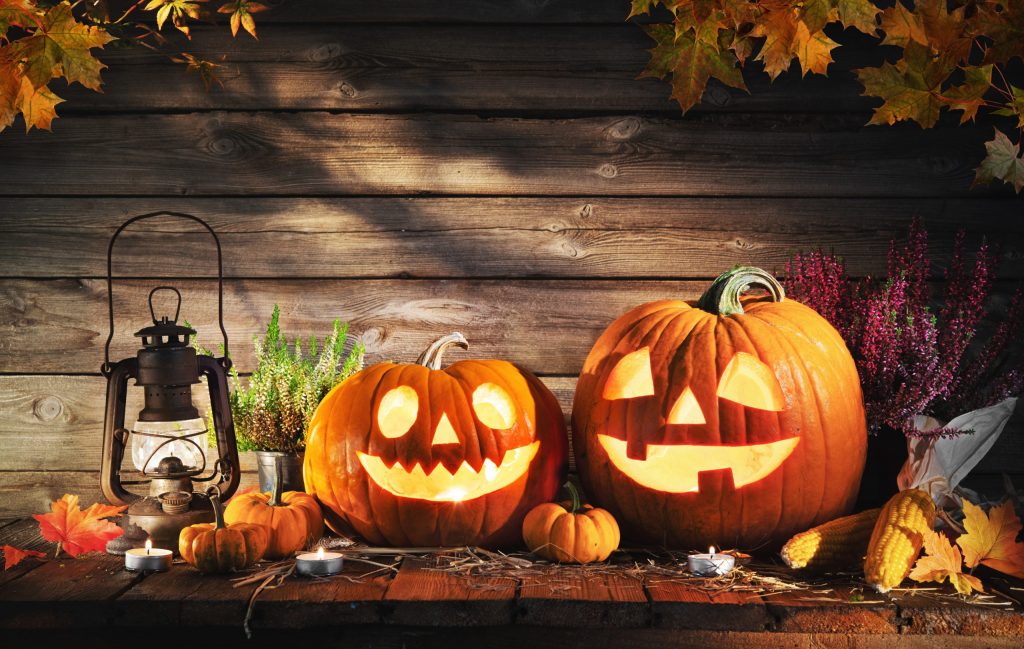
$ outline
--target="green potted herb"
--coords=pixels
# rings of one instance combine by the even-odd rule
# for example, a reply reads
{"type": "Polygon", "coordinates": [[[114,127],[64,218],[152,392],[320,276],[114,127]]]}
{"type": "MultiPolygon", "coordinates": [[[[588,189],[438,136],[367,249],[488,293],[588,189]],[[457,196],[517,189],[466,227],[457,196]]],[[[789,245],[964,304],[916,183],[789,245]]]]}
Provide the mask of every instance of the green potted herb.
{"type": "Polygon", "coordinates": [[[305,352],[298,337],[290,347],[280,328],[280,308],[275,304],[264,338],[254,337],[256,368],[247,379],[239,376],[236,369],[232,368],[232,388],[230,402],[239,451],[255,451],[258,464],[260,490],[270,492],[278,465],[281,469],[282,491],[303,490],[302,466],[307,425],[320,401],[334,386],[361,369],[365,350],[361,342],[354,342],[347,353],[348,325],[336,319],[331,332],[319,346],[315,336],[311,336],[305,352]]]}

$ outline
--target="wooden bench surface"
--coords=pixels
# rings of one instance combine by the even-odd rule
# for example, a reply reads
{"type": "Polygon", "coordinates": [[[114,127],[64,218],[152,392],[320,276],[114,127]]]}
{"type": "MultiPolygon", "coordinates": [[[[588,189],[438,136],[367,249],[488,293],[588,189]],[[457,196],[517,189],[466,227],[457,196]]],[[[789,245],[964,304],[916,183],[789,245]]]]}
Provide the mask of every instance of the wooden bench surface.
{"type": "MultiPolygon", "coordinates": [[[[980,603],[938,595],[946,589],[916,589],[885,596],[846,587],[759,593],[728,591],[715,593],[645,571],[609,571],[536,564],[521,577],[471,575],[432,569],[429,558],[406,557],[393,572],[350,560],[341,576],[314,581],[290,576],[279,588],[263,590],[253,606],[251,626],[256,634],[293,629],[317,630],[362,627],[367,638],[381,638],[388,628],[422,628],[427,636],[445,630],[460,637],[496,637],[511,644],[513,638],[595,638],[599,646],[614,644],[613,639],[634,638],[638,647],[713,640],[725,646],[759,647],[784,640],[787,646],[814,646],[826,637],[860,638],[863,646],[875,646],[888,636],[894,646],[953,646],[965,636],[984,637],[986,647],[1016,647],[1024,635],[1023,587],[989,578],[990,593],[980,603]],[[929,636],[918,645],[906,639],[911,636],[929,636]]],[[[122,557],[95,554],[84,558],[42,561],[31,559],[0,574],[0,629],[12,634],[87,627],[121,632],[133,628],[181,627],[240,633],[255,585],[236,588],[226,576],[204,576],[178,561],[169,572],[143,575],[124,572],[122,557]]],[[[40,541],[34,520],[17,520],[0,527],[0,544],[52,550],[40,541]]]]}

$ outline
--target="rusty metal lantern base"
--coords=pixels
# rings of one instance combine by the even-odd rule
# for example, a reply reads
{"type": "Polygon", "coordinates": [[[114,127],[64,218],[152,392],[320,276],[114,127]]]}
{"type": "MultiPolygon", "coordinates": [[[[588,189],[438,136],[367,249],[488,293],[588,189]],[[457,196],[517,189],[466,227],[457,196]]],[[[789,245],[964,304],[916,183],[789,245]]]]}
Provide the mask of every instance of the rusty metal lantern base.
{"type": "Polygon", "coordinates": [[[130,504],[121,522],[125,534],[109,542],[106,549],[109,554],[121,555],[130,549],[144,547],[146,540],[150,538],[154,547],[172,550],[176,555],[178,551],[178,538],[181,530],[190,525],[214,521],[214,512],[209,499],[201,494],[193,493],[193,481],[177,457],[169,457],[161,460],[159,469],[153,476],[149,486],[150,494],[130,504]]]}
{"type": "Polygon", "coordinates": [[[185,512],[170,514],[165,511],[159,498],[148,496],[131,504],[121,522],[126,534],[109,542],[105,550],[110,554],[122,555],[129,549],[144,547],[146,539],[151,539],[154,547],[172,550],[176,556],[178,552],[178,537],[182,529],[193,524],[214,522],[214,514],[209,502],[204,498],[194,498],[185,512]]]}

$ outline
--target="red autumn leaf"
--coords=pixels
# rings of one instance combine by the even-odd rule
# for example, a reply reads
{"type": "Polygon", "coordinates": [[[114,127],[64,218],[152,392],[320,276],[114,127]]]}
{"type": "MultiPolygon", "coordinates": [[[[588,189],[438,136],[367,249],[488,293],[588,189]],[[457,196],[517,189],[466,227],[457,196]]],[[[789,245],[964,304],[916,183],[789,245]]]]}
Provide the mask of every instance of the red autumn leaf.
{"type": "Polygon", "coordinates": [[[51,513],[32,515],[39,522],[42,536],[45,540],[58,543],[58,555],[62,548],[73,557],[93,551],[104,551],[107,542],[122,535],[124,531],[114,523],[103,519],[118,515],[125,510],[127,506],[114,506],[97,503],[92,505],[83,512],[79,505],[79,498],[75,495],[66,494],[51,504],[51,513]]]}
{"type": "Polygon", "coordinates": [[[1,549],[4,555],[5,571],[16,566],[28,557],[35,557],[40,558],[45,557],[45,553],[37,551],[21,549],[8,545],[3,545],[1,549]]]}

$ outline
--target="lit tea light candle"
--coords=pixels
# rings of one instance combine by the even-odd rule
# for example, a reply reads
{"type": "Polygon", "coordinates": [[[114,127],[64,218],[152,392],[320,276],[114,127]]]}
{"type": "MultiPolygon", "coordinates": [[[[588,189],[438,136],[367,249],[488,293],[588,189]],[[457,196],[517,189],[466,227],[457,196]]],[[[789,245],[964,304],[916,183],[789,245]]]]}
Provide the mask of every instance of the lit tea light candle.
{"type": "Polygon", "coordinates": [[[125,554],[125,568],[130,571],[138,571],[159,572],[166,571],[170,568],[173,554],[172,550],[153,548],[151,539],[147,539],[144,548],[136,548],[127,550],[125,554]]]}
{"type": "Polygon", "coordinates": [[[339,553],[326,552],[322,546],[314,553],[307,553],[299,555],[296,559],[296,573],[305,576],[328,576],[335,575],[341,572],[343,564],[343,555],[339,553]]]}
{"type": "Polygon", "coordinates": [[[687,560],[689,571],[699,576],[710,577],[728,574],[735,567],[735,557],[729,554],[717,553],[715,547],[711,546],[707,554],[699,553],[689,555],[687,560]]]}

